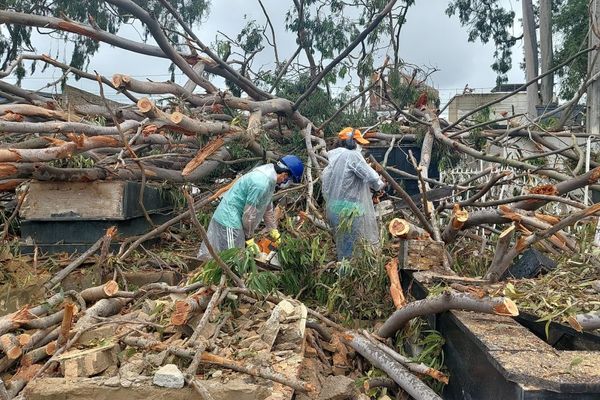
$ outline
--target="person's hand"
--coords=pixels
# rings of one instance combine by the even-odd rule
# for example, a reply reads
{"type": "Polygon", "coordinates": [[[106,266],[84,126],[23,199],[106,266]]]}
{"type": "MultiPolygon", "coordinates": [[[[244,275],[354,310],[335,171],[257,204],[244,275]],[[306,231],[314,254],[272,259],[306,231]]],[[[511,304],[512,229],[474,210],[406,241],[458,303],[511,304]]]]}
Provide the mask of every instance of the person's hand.
{"type": "Polygon", "coordinates": [[[273,242],[278,246],[282,245],[281,244],[281,235],[278,229],[271,229],[270,234],[270,236],[273,242]]]}
{"type": "Polygon", "coordinates": [[[260,253],[260,249],[258,245],[255,242],[253,238],[246,240],[246,249],[249,249],[256,255],[260,253]]]}

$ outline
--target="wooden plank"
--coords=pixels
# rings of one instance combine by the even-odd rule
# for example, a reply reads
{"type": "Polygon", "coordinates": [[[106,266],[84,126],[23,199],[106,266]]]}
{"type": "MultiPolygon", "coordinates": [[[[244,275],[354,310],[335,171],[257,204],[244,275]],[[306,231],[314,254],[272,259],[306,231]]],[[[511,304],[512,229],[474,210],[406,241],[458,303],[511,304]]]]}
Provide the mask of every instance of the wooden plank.
{"type": "Polygon", "coordinates": [[[41,221],[58,220],[101,219],[124,219],[123,205],[125,181],[68,182],[40,182],[32,181],[29,191],[20,210],[20,217],[27,220],[37,220],[41,221]]]}

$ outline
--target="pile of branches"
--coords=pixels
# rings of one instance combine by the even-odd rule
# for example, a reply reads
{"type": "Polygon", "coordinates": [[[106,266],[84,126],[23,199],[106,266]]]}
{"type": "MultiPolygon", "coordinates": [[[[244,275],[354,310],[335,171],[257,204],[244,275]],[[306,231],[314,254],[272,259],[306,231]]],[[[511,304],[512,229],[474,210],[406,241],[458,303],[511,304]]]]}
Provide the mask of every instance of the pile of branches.
{"type": "MultiPolygon", "coordinates": [[[[23,54],[0,73],[5,78],[24,60],[35,60],[98,84],[103,104],[67,105],[0,80],[0,94],[12,103],[0,106],[0,190],[11,193],[26,180],[83,181],[108,180],[167,181],[175,184],[196,183],[209,176],[219,165],[234,162],[228,145],[235,141],[263,160],[278,158],[278,149],[264,146],[271,140],[289,140],[295,132],[301,132],[306,159],[304,206],[312,221],[323,219],[315,186],[327,161],[323,125],[309,119],[297,111],[325,76],[366,37],[389,12],[395,2],[391,0],[340,56],[314,76],[305,93],[295,102],[265,92],[207,47],[173,8],[171,12],[195,51],[186,54],[175,50],[151,14],[130,0],[115,0],[111,3],[143,22],[159,46],[136,43],[84,23],[0,10],[0,22],[68,31],[153,57],[168,58],[190,79],[187,83],[141,81],[116,72],[111,78],[76,69],[42,54],[23,54]],[[237,85],[247,96],[241,98],[217,89],[207,78],[207,72],[237,85]],[[70,159],[81,153],[94,163],[75,168],[60,167],[57,160],[70,159]],[[103,92],[109,87],[131,99],[131,105],[118,105],[106,100],[103,92]],[[166,96],[168,104],[157,105],[148,95],[166,96]]],[[[600,180],[600,164],[590,159],[590,171],[582,172],[585,160],[576,138],[590,136],[583,132],[542,130],[539,117],[529,119],[515,127],[497,130],[494,125],[518,117],[512,116],[477,123],[476,114],[537,81],[538,77],[513,92],[470,112],[451,124],[443,120],[432,106],[399,107],[385,89],[382,95],[396,113],[369,130],[371,138],[387,142],[392,149],[397,142],[408,139],[421,140],[421,158],[413,161],[421,194],[415,200],[390,176],[390,172],[408,175],[371,159],[372,164],[384,176],[404,208],[403,221],[392,230],[403,239],[433,240],[449,246],[464,237],[495,247],[494,256],[481,281],[496,282],[523,251],[535,245],[555,255],[578,251],[578,243],[568,228],[599,213],[600,205],[584,205],[581,190],[600,180]],[[450,195],[434,198],[435,187],[449,188],[447,184],[428,177],[434,148],[443,148],[461,156],[463,161],[483,161],[487,165],[480,175],[449,187],[450,195]],[[546,183],[528,188],[528,194],[484,201],[486,194],[523,176],[540,176],[546,183]],[[540,150],[533,157],[506,151],[519,146],[517,140],[527,140],[540,150]],[[567,212],[561,215],[550,214],[544,207],[551,203],[565,203],[567,212]],[[381,133],[376,128],[388,125],[399,126],[398,133],[381,133]],[[477,234],[483,230],[494,235],[492,241],[477,234]],[[531,161],[560,159],[553,165],[531,161]],[[556,138],[569,142],[563,147],[556,144],[556,138]],[[471,142],[476,132],[478,145],[471,142]]],[[[8,335],[0,342],[4,355],[2,365],[5,371],[35,351],[35,363],[53,357],[33,374],[40,377],[88,326],[119,313],[147,294],[194,293],[193,301],[181,310],[202,311],[201,322],[212,318],[212,310],[227,297],[226,292],[253,296],[241,279],[223,263],[218,264],[224,271],[222,283],[214,288],[205,309],[200,306],[197,286],[143,288],[133,293],[105,286],[78,293],[59,293],[49,298],[46,305],[18,311],[0,321],[1,333],[8,335]],[[65,304],[65,296],[74,299],[65,304]]],[[[309,309],[310,316],[336,330],[345,343],[387,374],[414,398],[437,398],[434,393],[410,372],[431,375],[421,366],[415,366],[384,344],[412,318],[453,308],[515,316],[518,308],[508,298],[481,297],[450,290],[442,295],[406,304],[396,298],[398,310],[374,333],[350,331],[309,309]]],[[[188,203],[192,208],[142,236],[118,254],[123,261],[137,246],[183,220],[195,216],[194,208],[205,206],[227,190],[227,186],[211,194],[203,193],[188,203]]],[[[196,326],[186,337],[193,346],[185,348],[173,347],[176,356],[192,360],[188,376],[193,378],[211,343],[197,342],[200,329],[196,326]]],[[[120,339],[127,345],[148,348],[163,348],[160,340],[125,336],[120,339]]],[[[70,270],[50,281],[46,288],[51,291],[69,272],[81,265],[81,258],[70,264],[70,270]]],[[[452,276],[451,265],[461,262],[459,254],[448,254],[444,259],[445,272],[452,276]]],[[[290,378],[280,382],[299,391],[312,389],[290,378]]],[[[591,78],[562,109],[568,109],[579,101],[591,78]]],[[[553,72],[594,49],[586,49],[554,68],[553,72]]],[[[386,62],[377,75],[384,89],[389,86],[385,79],[386,62]]],[[[147,321],[145,334],[163,328],[147,321]]],[[[390,274],[396,295],[401,293],[397,279],[390,274]]],[[[585,318],[577,320],[578,325],[589,327],[585,318]]],[[[104,242],[98,242],[89,252],[98,250],[104,242]]],[[[277,304],[283,297],[266,299],[277,304]]],[[[358,95],[342,107],[349,107],[358,95]]],[[[329,335],[321,328],[321,337],[329,335]]]]}

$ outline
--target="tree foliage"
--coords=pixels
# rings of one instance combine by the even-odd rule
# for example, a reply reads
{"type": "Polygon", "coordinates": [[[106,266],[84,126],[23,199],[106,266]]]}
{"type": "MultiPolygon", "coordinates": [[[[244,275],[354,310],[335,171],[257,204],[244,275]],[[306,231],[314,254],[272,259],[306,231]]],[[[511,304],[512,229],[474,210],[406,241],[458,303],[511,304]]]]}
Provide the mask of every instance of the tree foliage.
{"type": "MultiPolygon", "coordinates": [[[[562,63],[587,46],[588,38],[588,0],[557,0],[556,6],[559,12],[554,13],[553,26],[559,40],[559,45],[555,54],[555,64],[562,63]]],[[[569,99],[573,97],[585,78],[587,71],[587,64],[588,60],[587,56],[582,56],[573,61],[568,68],[560,69],[557,73],[561,79],[560,97],[564,99],[569,99]]]]}

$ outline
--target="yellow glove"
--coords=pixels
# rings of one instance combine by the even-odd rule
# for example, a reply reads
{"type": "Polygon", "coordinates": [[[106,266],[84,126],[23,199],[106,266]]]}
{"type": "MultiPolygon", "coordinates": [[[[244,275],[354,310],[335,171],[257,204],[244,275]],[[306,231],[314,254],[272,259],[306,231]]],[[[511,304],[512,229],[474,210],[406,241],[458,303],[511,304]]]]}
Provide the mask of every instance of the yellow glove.
{"type": "Polygon", "coordinates": [[[246,241],[246,248],[251,250],[254,254],[258,254],[260,253],[260,249],[258,245],[255,242],[253,238],[252,238],[246,241]]]}
{"type": "Polygon", "coordinates": [[[273,241],[277,246],[281,245],[281,235],[278,229],[271,229],[270,234],[270,236],[273,241]]]}

